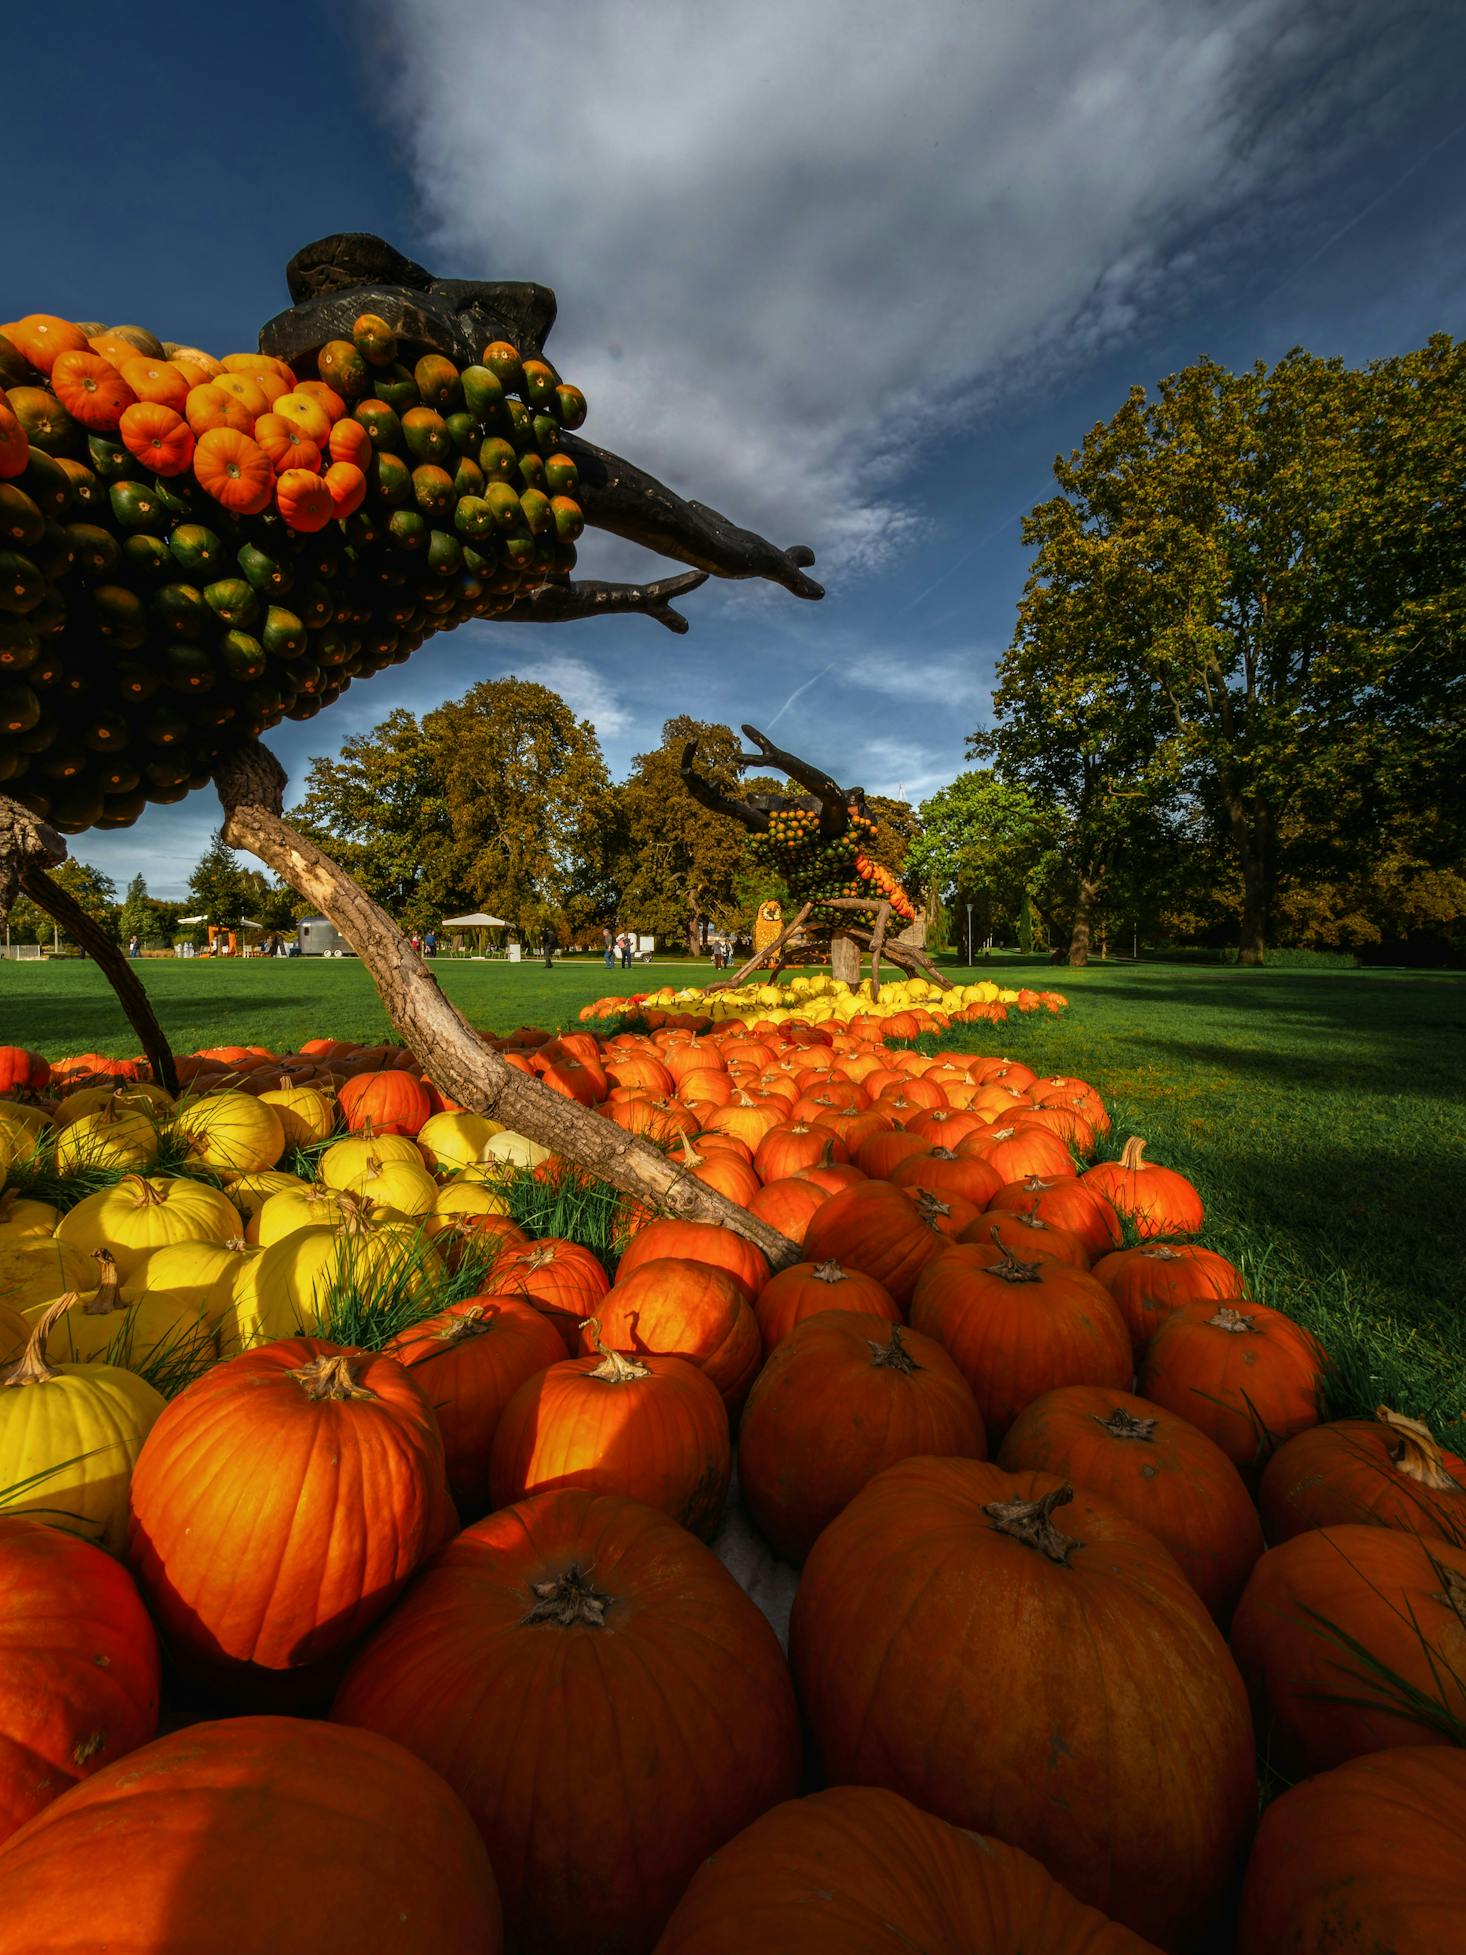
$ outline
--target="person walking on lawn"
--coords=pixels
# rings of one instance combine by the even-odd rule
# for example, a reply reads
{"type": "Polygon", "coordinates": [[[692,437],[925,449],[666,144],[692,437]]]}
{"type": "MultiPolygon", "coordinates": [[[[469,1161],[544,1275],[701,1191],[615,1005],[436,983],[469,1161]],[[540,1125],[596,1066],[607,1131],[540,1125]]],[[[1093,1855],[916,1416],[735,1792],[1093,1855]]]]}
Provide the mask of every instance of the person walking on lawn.
{"type": "Polygon", "coordinates": [[[612,926],[609,923],[603,927],[603,961],[606,968],[610,969],[615,967],[615,940],[612,926]]]}

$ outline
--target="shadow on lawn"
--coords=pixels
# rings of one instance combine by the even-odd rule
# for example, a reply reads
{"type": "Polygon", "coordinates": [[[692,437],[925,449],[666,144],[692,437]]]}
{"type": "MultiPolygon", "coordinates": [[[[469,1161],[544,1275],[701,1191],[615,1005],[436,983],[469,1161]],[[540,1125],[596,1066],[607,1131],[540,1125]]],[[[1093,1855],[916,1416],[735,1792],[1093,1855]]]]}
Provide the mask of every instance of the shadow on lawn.
{"type": "MultiPolygon", "coordinates": [[[[126,1017],[109,988],[94,996],[64,995],[26,997],[23,1008],[27,1044],[44,1052],[87,1041],[113,1043],[128,1036],[126,1017]]],[[[221,997],[216,993],[177,993],[161,988],[150,990],[150,1000],[166,1036],[171,1036],[170,1026],[216,1019],[228,1011],[243,1015],[257,1002],[273,1011],[280,1008],[318,1009],[320,1001],[297,992],[273,991],[260,1000],[221,997]]],[[[0,1042],[5,1042],[5,1001],[0,999],[0,1042]]]]}

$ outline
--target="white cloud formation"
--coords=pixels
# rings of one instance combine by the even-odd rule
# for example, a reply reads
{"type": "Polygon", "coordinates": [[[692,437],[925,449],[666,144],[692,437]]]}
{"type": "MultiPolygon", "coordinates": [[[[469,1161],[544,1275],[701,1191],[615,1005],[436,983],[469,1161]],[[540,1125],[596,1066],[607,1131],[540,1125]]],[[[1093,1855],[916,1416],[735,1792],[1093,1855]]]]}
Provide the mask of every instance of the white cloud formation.
{"type": "Polygon", "coordinates": [[[781,542],[813,541],[826,574],[878,567],[912,538],[942,488],[923,468],[928,448],[1007,389],[1040,385],[1196,297],[1234,258],[1239,241],[1287,226],[1339,152],[1392,116],[1433,0],[1231,0],[917,0],[896,14],[881,0],[740,0],[738,7],[689,7],[684,0],[541,0],[531,9],[475,0],[376,1],[379,31],[367,80],[387,78],[382,107],[401,135],[425,214],[426,238],[405,241],[445,273],[538,278],[557,287],[562,316],[551,351],[592,400],[590,435],[781,542]]]}

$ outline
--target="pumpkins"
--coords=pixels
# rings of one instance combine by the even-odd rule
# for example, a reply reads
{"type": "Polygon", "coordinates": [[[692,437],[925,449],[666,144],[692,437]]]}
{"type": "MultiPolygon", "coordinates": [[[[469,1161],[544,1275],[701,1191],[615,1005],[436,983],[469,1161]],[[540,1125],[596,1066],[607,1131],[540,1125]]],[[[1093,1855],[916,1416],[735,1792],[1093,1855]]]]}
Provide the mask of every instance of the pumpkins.
{"type": "Polygon", "coordinates": [[[929,1263],[917,1282],[909,1313],[912,1327],[942,1344],[974,1391],[990,1440],[1000,1441],[1023,1408],[1059,1385],[1082,1383],[1128,1390],[1134,1367],[1128,1333],[1108,1293],[1087,1273],[1050,1259],[1024,1261],[1003,1249],[997,1262],[981,1244],[955,1246],[929,1263]]]}
{"type": "Polygon", "coordinates": [[[986,1447],[982,1418],[970,1387],[940,1345],[926,1336],[878,1323],[859,1313],[834,1310],[817,1314],[791,1329],[759,1374],[742,1415],[738,1446],[739,1484],[743,1500],[760,1533],[782,1559],[801,1564],[822,1530],[875,1474],[898,1460],[918,1455],[983,1459],[986,1447]]]}
{"type": "Polygon", "coordinates": [[[1151,1945],[1077,1901],[1026,1852],[946,1824],[892,1792],[875,1787],[841,1786],[776,1806],[715,1853],[699,1870],[656,1945],[656,1955],[914,1955],[917,1950],[950,1955],[1010,1955],[1030,1948],[1037,1955],[1156,1955],[1151,1945]]]}
{"type": "Polygon", "coordinates": [[[829,1261],[821,1263],[800,1262],[775,1273],[755,1300],[755,1315],[766,1352],[771,1351],[805,1318],[828,1310],[855,1311],[882,1322],[899,1323],[902,1315],[887,1291],[875,1279],[829,1261]]]}
{"type": "Polygon", "coordinates": [[[1423,1424],[1381,1406],[1373,1420],[1342,1420],[1307,1428],[1283,1444],[1268,1462],[1259,1488],[1259,1506],[1268,1540],[1279,1543],[1309,1528],[1359,1522],[1398,1528],[1466,1546],[1466,1461],[1441,1449],[1423,1424]]]}
{"type": "MultiPolygon", "coordinates": [[[[239,1234],[239,1214],[221,1190],[184,1177],[127,1175],[113,1186],[85,1197],[64,1215],[56,1231],[55,1241],[72,1245],[87,1255],[102,1247],[110,1251],[125,1284],[149,1252],[168,1244],[192,1241],[227,1242],[239,1234]]],[[[245,1095],[239,1095],[249,1106],[257,1104],[245,1095]]]]}
{"type": "Polygon", "coordinates": [[[750,1304],[770,1275],[768,1261],[749,1240],[715,1224],[666,1219],[654,1220],[638,1230],[618,1263],[617,1282],[623,1282],[652,1260],[671,1259],[695,1263],[727,1273],[750,1304]]]}
{"type": "Polygon", "coordinates": [[[997,1461],[1005,1470],[1050,1472],[1104,1499],[1169,1550],[1215,1619],[1225,1625],[1264,1547],[1256,1510],[1236,1468],[1213,1442],[1184,1418],[1125,1392],[1092,1385],[1069,1385],[1052,1390],[1029,1405],[1008,1430],[997,1461]]]}
{"type": "Polygon", "coordinates": [[[1366,1752],[1391,1747],[1466,1742],[1466,1549],[1384,1528],[1343,1525],[1306,1531],[1263,1555],[1252,1575],[1233,1621],[1231,1643],[1274,1762],[1290,1778],[1312,1775],[1366,1752]]]}
{"type": "Polygon", "coordinates": [[[1239,1300],[1236,1304],[1201,1302],[1180,1306],[1164,1322],[1147,1347],[1139,1378],[1139,1394],[1179,1413],[1209,1435],[1245,1474],[1253,1473],[1277,1444],[1318,1421],[1325,1357],[1310,1333],[1278,1311],[1239,1300]]]}
{"type": "Polygon", "coordinates": [[[134,1274],[129,1293],[122,1290],[115,1261],[105,1249],[93,1253],[99,1283],[91,1296],[80,1299],[61,1316],[50,1338],[50,1355],[74,1363],[111,1363],[136,1372],[158,1365],[185,1372],[213,1361],[217,1351],[200,1302],[224,1268],[235,1261],[238,1252],[225,1245],[199,1243],[154,1251],[134,1274]],[[157,1289],[150,1287],[147,1274],[157,1265],[157,1289]]]}
{"type": "Polygon", "coordinates": [[[809,1556],[793,1607],[789,1648],[806,1720],[829,1782],[882,1784],[955,1825],[992,1833],[1036,1856],[1072,1893],[1169,1949],[1190,1948],[1215,1919],[1252,1821],[1255,1799],[1252,1733],[1243,1684],[1210,1617],[1164,1548],[1111,1507],[1046,1474],[1010,1474],[983,1462],[915,1458],[879,1473],[823,1533],[809,1556]]]}
{"type": "Polygon", "coordinates": [[[309,1148],[328,1139],[334,1127],[334,1111],[327,1095],[318,1088],[294,1082],[287,1075],[281,1079],[280,1085],[259,1095],[261,1103],[271,1107],[281,1124],[286,1147],[309,1148]]]}
{"type": "Polygon", "coordinates": [[[116,1950],[119,1955],[182,1955],[227,1946],[230,1955],[351,1955],[366,1949],[402,1955],[498,1955],[503,1946],[495,1880],[489,1859],[461,1803],[438,1776],[398,1746],[365,1732],[288,1717],[237,1717],[178,1730],[97,1773],[46,1809],[0,1853],[0,1882],[5,1890],[7,1955],[54,1955],[66,1947],[116,1950]]]}
{"type": "Polygon", "coordinates": [[[180,1104],[173,1116],[171,1133],[187,1147],[191,1160],[204,1168],[239,1173],[253,1173],[274,1168],[285,1149],[285,1130],[279,1113],[263,1097],[243,1092],[221,1092],[180,1104]]]}
{"type": "Polygon", "coordinates": [[[43,1056],[31,1050],[12,1045],[0,1046],[0,1098],[19,1093],[42,1093],[50,1079],[50,1065],[43,1056]]]}
{"type": "Polygon", "coordinates": [[[88,1292],[96,1286],[96,1272],[89,1253],[73,1242],[56,1235],[36,1236],[27,1235],[0,1239],[0,1325],[0,1355],[18,1356],[30,1329],[20,1313],[48,1305],[65,1292],[88,1292]]]}
{"type": "MultiPolygon", "coordinates": [[[[614,1283],[598,1310],[600,1336],[610,1348],[637,1356],[670,1355],[686,1358],[704,1372],[719,1392],[732,1417],[738,1411],[759,1368],[762,1352],[756,1320],[733,1276],[708,1264],[660,1257],[614,1283]]],[[[582,1349],[593,1349],[582,1328],[582,1349]]]]}
{"type": "Polygon", "coordinates": [[[503,1412],[522,1385],[564,1358],[564,1344],[558,1332],[532,1304],[512,1297],[487,1295],[450,1305],[422,1319],[393,1338],[383,1349],[407,1368],[432,1405],[442,1434],[449,1488],[461,1518],[477,1519],[491,1504],[490,1461],[496,1431],[503,1412]]]}
{"type": "Polygon", "coordinates": [[[1262,1818],[1243,1887],[1235,1955],[1459,1955],[1466,1904],[1466,1750],[1401,1748],[1360,1757],[1293,1788],[1269,1804],[1262,1818]]]}
{"type": "Polygon", "coordinates": [[[611,1285],[603,1266],[590,1250],[564,1238],[542,1237],[523,1246],[510,1246],[496,1257],[485,1274],[484,1287],[495,1294],[524,1296],[556,1329],[563,1342],[562,1355],[579,1353],[581,1326],[596,1312],[611,1285]]]}
{"type": "Polygon", "coordinates": [[[537,1493],[568,1487],[626,1496],[667,1513],[690,1532],[707,1541],[717,1532],[732,1471],[727,1412],[714,1384],[695,1365],[671,1355],[625,1356],[604,1346],[594,1318],[584,1328],[595,1349],[591,1356],[557,1362],[528,1378],[506,1406],[494,1435],[491,1478],[493,1506],[503,1507],[537,1493]]]}
{"type": "Polygon", "coordinates": [[[715,1556],[666,1515],[633,1501],[568,1490],[541,1494],[489,1516],[453,1540],[351,1662],[331,1717],[394,1738],[441,1773],[473,1814],[500,1879],[509,1945],[548,1955],[620,1954],[650,1947],[703,1859],[794,1788],[801,1766],[798,1722],[789,1678],[772,1630],[715,1556]]]}
{"type": "Polygon", "coordinates": [[[167,1405],[134,1474],[127,1556],[154,1616],[175,1654],[196,1667],[249,1665],[276,1672],[314,1663],[350,1643],[380,1615],[441,1538],[448,1517],[442,1441],[426,1398],[404,1368],[391,1359],[301,1339],[280,1341],[216,1366],[167,1405]],[[364,1488],[371,1488],[370,1526],[362,1505],[364,1488]]]}
{"type": "Polygon", "coordinates": [[[926,1215],[913,1197],[888,1183],[873,1182],[832,1195],[811,1219],[803,1240],[806,1261],[834,1261],[876,1279],[902,1308],[910,1302],[920,1270],[943,1248],[945,1239],[933,1215],[926,1215]]]}
{"type": "Polygon", "coordinates": [[[131,1372],[107,1364],[53,1364],[47,1360],[47,1336],[78,1299],[68,1293],[47,1308],[37,1320],[23,1356],[0,1379],[0,1485],[13,1490],[6,1501],[7,1511],[64,1519],[68,1530],[119,1554],[126,1539],[129,1480],[147,1433],[165,1406],[159,1392],[131,1372]]]}
{"type": "Polygon", "coordinates": [[[130,1577],[116,1560],[87,1543],[37,1519],[0,1514],[0,1845],[61,1792],[150,1740],[156,1733],[159,1701],[159,1654],[154,1630],[130,1577]]]}
{"type": "Polygon", "coordinates": [[[1194,1234],[1204,1225],[1204,1206],[1194,1186],[1180,1173],[1144,1159],[1145,1140],[1132,1136],[1126,1143],[1118,1162],[1100,1162],[1086,1169],[1081,1179],[1084,1185],[1106,1197],[1142,1238],[1194,1234]]]}
{"type": "Polygon", "coordinates": [[[1198,1245],[1151,1242],[1105,1254],[1093,1267],[1093,1275],[1110,1291],[1127,1323],[1137,1357],[1141,1356],[1161,1323],[1179,1304],[1213,1298],[1224,1300],[1243,1297],[1247,1287],[1241,1272],[1221,1255],[1198,1245]]]}
{"type": "Polygon", "coordinates": [[[414,1136],[425,1125],[433,1109],[426,1087],[415,1076],[400,1070],[358,1073],[340,1086],[337,1097],[347,1129],[355,1135],[368,1129],[381,1136],[414,1136]]]}

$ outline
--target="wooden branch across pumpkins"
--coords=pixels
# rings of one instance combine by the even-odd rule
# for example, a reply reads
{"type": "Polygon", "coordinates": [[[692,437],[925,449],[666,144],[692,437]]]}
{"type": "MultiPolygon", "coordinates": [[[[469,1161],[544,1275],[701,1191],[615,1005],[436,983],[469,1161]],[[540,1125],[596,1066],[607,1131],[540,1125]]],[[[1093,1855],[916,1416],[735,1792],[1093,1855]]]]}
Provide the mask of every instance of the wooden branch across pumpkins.
{"type": "Polygon", "coordinates": [[[676,1218],[720,1224],[752,1242],[777,1270],[800,1260],[800,1248],[637,1137],[515,1070],[482,1042],[384,911],[324,852],[281,819],[285,775],[274,757],[256,741],[235,749],[215,770],[227,843],[252,852],[320,909],[357,953],[376,986],[395,1028],[442,1091],[471,1110],[487,1114],[620,1190],[676,1218]]]}

